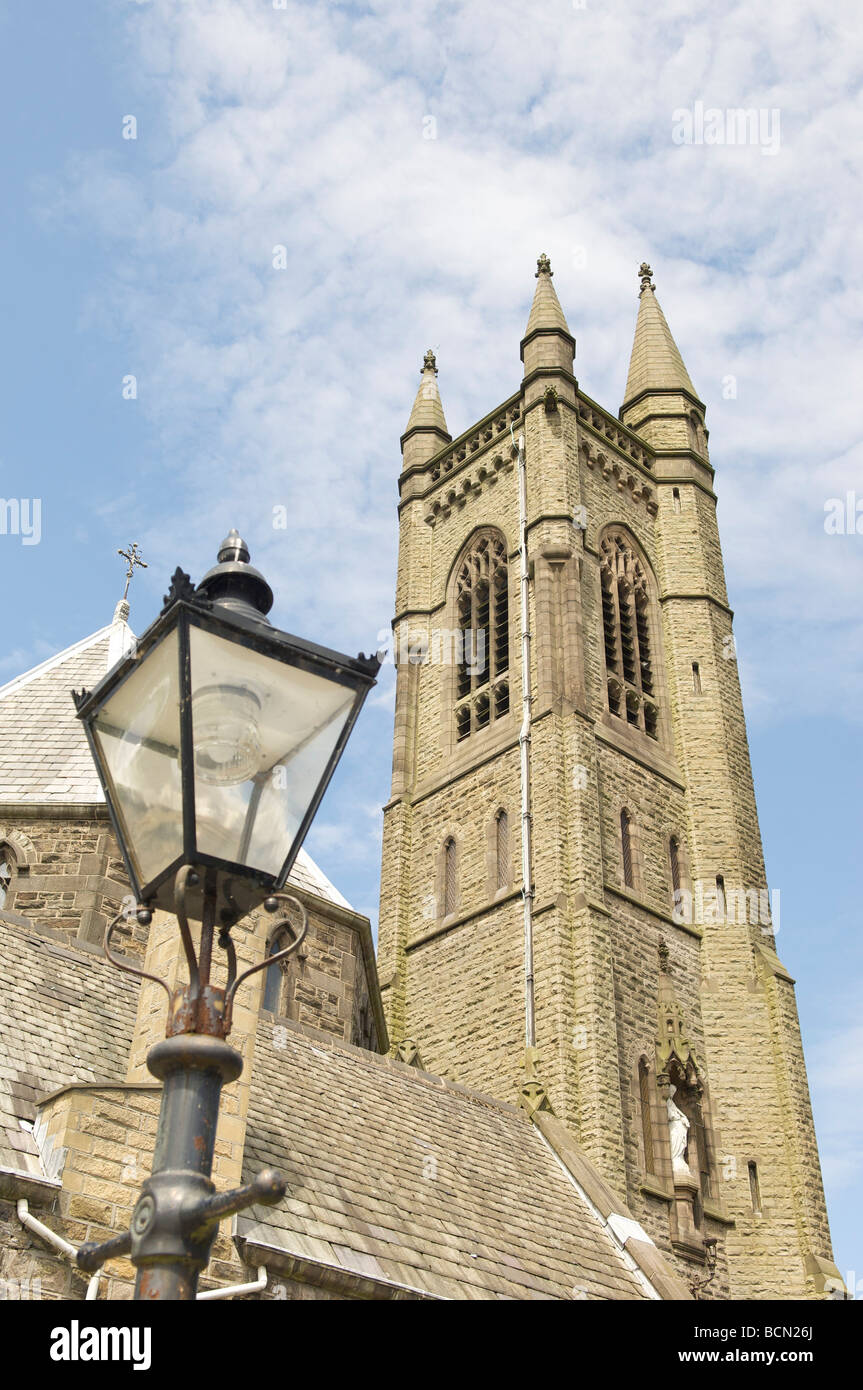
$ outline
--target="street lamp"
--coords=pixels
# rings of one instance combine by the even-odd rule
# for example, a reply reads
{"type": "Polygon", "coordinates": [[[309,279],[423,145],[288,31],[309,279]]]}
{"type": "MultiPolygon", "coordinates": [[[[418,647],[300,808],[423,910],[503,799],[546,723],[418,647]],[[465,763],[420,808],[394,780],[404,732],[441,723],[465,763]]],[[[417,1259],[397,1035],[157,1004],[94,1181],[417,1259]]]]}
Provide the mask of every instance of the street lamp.
{"type": "Polygon", "coordinates": [[[153,1167],[133,1214],[130,1231],[101,1245],[82,1247],[78,1263],[91,1272],[114,1254],[129,1253],[138,1270],[135,1298],[193,1299],[220,1218],[253,1202],[277,1202],[284,1192],[282,1180],[268,1170],[239,1192],[215,1196],[210,1176],[221,1087],[241,1074],[241,1056],[226,1043],[237,986],[251,974],[292,953],[306,932],[304,908],[283,891],[295,858],[379,668],[377,657],[350,658],[274,629],[266,618],[274,596],[235,530],[221,545],[217,563],[195,587],[178,568],[160,616],[93,691],[73,692],[138,907],[138,921],[148,926],[155,908],[176,914],[190,981],[172,993],[167,984],[111,954],[111,938],[123,915],[119,913],[105,933],[105,954],[121,969],[158,981],[171,999],[166,1039],[150,1049],[147,1068],[165,1083],[153,1167]],[[300,908],[305,924],[290,947],[238,976],[231,927],[259,904],[274,913],[287,900],[300,908]],[[215,930],[228,967],[224,990],[209,983],[215,930]],[[199,951],[195,953],[188,918],[201,922],[199,951]]]}

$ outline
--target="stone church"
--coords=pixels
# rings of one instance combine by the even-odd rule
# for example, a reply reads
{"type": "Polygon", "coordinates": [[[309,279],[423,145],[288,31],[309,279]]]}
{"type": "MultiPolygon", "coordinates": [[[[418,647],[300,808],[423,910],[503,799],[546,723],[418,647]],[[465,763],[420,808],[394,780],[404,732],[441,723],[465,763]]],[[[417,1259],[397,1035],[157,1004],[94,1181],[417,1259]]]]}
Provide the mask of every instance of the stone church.
{"type": "MultiPolygon", "coordinates": [[[[302,851],[289,884],[309,913],[310,931],[288,967],[270,965],[238,999],[231,1042],[245,1057],[244,1075],[223,1093],[213,1180],[232,1187],[270,1165],[287,1178],[286,1198],[223,1223],[198,1296],[273,1299],[817,1299],[843,1296],[832,1253],[792,980],[776,953],[718,529],[705,413],[642,264],[637,324],[622,408],[614,415],[583,393],[574,374],[575,345],[545,255],[539,259],[517,390],[455,440],[448,433],[434,356],[428,352],[402,445],[394,638],[397,676],[392,791],[385,810],[378,956],[369,925],[302,851]]],[[[6,1298],[129,1299],[135,1270],[119,1258],[88,1279],[74,1265],[76,1247],[124,1231],[152,1156],[160,1089],[145,1067],[146,1050],[165,1033],[165,1000],[150,981],[115,969],[101,951],[106,926],[131,900],[94,767],[69,692],[98,682],[133,642],[124,601],[110,624],[0,688],[0,1229],[0,1294],[6,1298]]],[[[130,909],[117,939],[126,964],[181,983],[181,952],[174,920],[158,912],[146,929],[130,909]]],[[[265,913],[253,913],[234,930],[240,958],[250,964],[282,948],[265,913]]]]}

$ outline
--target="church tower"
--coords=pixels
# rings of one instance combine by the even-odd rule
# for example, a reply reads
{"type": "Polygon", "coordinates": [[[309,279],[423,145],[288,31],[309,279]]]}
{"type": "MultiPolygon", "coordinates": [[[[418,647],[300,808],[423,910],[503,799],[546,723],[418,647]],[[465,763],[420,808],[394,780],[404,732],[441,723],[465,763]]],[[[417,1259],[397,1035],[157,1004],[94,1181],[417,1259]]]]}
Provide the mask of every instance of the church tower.
{"type": "Polygon", "coordinates": [[[434,355],[428,352],[402,446],[399,557],[394,635],[397,676],[392,794],[385,811],[379,966],[390,1037],[405,1059],[502,1100],[551,1108],[598,1171],[688,1282],[703,1280],[706,1297],[821,1298],[841,1287],[830,1240],[791,977],[776,955],[720,544],[704,410],[642,264],[638,317],[623,405],[617,417],[586,396],[574,376],[575,343],[543,254],[521,352],[524,374],[517,391],[454,441],[447,430],[434,355]]]}

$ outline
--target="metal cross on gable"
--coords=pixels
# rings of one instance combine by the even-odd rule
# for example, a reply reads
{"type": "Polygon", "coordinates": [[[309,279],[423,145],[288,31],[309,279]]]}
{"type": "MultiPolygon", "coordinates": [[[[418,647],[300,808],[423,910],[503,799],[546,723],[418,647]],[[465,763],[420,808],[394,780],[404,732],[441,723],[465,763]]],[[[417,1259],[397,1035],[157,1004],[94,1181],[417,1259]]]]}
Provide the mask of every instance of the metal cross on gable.
{"type": "Polygon", "coordinates": [[[133,576],[135,565],[146,569],[148,564],[140,558],[139,547],[138,543],[135,542],[130,544],[127,550],[118,549],[117,553],[127,561],[126,578],[126,582],[123,595],[123,601],[127,599],[128,592],[130,583],[133,576]]]}

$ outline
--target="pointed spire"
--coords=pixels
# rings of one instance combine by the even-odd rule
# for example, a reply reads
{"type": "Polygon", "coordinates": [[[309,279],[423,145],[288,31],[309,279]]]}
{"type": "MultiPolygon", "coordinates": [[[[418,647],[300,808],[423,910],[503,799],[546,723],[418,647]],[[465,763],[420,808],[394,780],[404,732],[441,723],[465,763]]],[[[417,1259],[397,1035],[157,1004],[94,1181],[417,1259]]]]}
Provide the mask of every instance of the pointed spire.
{"type": "Polygon", "coordinates": [[[421,371],[421,381],[408,423],[407,432],[416,429],[433,429],[448,435],[447,427],[437,382],[436,357],[430,348],[426,353],[421,371]]]}
{"type": "Polygon", "coordinates": [[[569,336],[569,330],[567,322],[552,282],[553,273],[550,260],[543,252],[538,259],[536,276],[537,284],[525,335],[528,339],[531,334],[540,329],[563,332],[569,336]]]}
{"type": "Polygon", "coordinates": [[[682,391],[701,404],[655,294],[651,268],[645,261],[639,267],[640,287],[640,303],[624,399],[623,409],[638,396],[654,391],[682,391]]]}
{"type": "Polygon", "coordinates": [[[405,433],[402,437],[401,443],[405,467],[425,461],[452,439],[448,431],[437,382],[436,358],[432,349],[428,349],[424,358],[420,383],[405,433]]]}
{"type": "Polygon", "coordinates": [[[525,375],[543,367],[562,367],[571,373],[575,349],[575,341],[570,332],[567,321],[552,282],[553,271],[548,256],[543,252],[537,260],[536,287],[525,334],[521,344],[521,358],[525,365],[525,375]]]}

